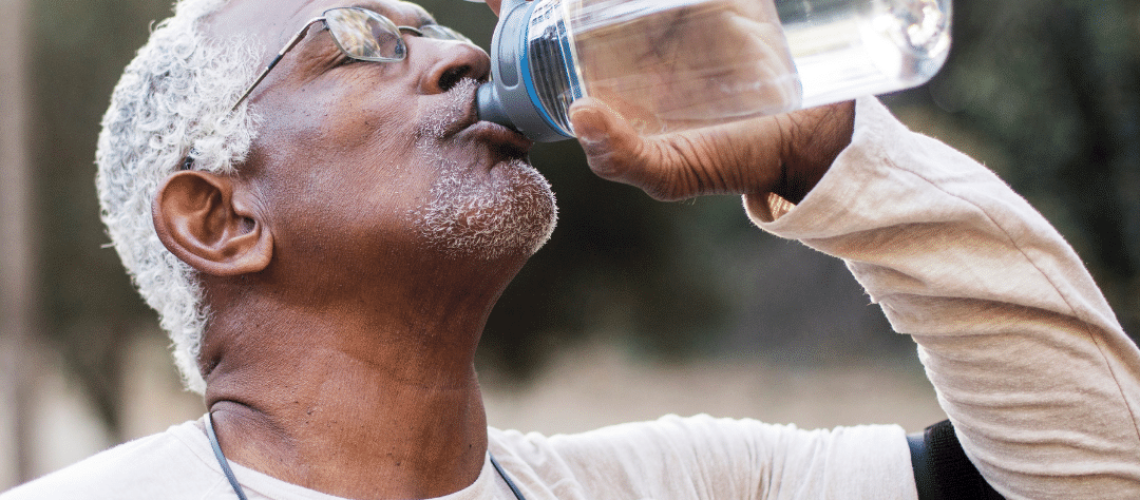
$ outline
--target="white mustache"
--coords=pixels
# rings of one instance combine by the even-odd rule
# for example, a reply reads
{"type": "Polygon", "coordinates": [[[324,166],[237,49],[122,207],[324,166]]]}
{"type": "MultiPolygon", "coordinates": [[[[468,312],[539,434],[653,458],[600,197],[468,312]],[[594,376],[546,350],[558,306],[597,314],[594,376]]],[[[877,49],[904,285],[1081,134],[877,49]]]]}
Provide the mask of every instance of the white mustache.
{"type": "Polygon", "coordinates": [[[419,130],[419,137],[442,139],[454,133],[477,120],[475,114],[475,95],[479,85],[477,80],[470,78],[463,78],[447,91],[448,103],[441,109],[445,111],[425,118],[419,130]]]}

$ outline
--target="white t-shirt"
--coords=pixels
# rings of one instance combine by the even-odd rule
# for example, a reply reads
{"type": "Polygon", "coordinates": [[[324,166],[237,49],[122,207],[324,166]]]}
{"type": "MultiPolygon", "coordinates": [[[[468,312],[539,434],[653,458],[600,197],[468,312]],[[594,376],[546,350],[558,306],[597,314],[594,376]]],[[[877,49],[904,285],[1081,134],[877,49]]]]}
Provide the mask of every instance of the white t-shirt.
{"type": "MultiPolygon", "coordinates": [[[[744,197],[746,210],[759,227],[842,259],[898,332],[912,335],[943,408],[952,421],[969,458],[1006,499],[1140,499],[1140,352],[1127,336],[1076,254],[1036,210],[984,167],[938,141],[907,131],[875,98],[858,100],[854,139],[823,178],[797,207],[776,198],[744,197]]],[[[617,426],[577,435],[548,437],[490,430],[490,450],[530,500],[633,500],[916,499],[904,432],[894,425],[815,431],[699,416],[617,426]]],[[[103,498],[234,498],[198,422],[180,425],[163,434],[128,443],[4,495],[0,500],[103,498]]],[[[282,482],[240,466],[234,471],[253,499],[334,498],[282,482]]],[[[476,483],[447,499],[514,499],[487,464],[476,483]]]]}
{"type": "MultiPolygon", "coordinates": [[[[684,418],[669,416],[653,422],[626,424],[574,435],[547,436],[489,429],[489,449],[527,500],[645,499],[670,500],[830,498],[834,492],[852,493],[849,498],[916,499],[903,430],[896,426],[863,426],[824,431],[806,431],[747,420],[719,420],[706,416],[684,418]]],[[[212,451],[201,419],[172,427],[165,432],[124,444],[2,496],[3,500],[44,499],[134,499],[199,500],[236,498],[212,451]]],[[[232,462],[231,467],[250,500],[341,500],[336,497],[293,485],[232,462]]],[[[477,482],[443,500],[515,500],[513,493],[487,460],[477,482]]]]}

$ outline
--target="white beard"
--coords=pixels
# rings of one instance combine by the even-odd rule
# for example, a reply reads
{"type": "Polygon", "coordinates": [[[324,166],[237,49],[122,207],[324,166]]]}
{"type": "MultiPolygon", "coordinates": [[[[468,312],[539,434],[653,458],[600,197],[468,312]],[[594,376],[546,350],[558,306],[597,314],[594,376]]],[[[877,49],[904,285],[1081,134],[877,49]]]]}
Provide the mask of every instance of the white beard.
{"type": "Polygon", "coordinates": [[[474,257],[490,260],[512,254],[531,255],[548,241],[556,224],[557,212],[554,195],[547,180],[524,160],[517,159],[495,166],[488,182],[473,183],[455,162],[438,157],[440,172],[430,191],[429,202],[412,213],[416,225],[430,249],[455,257],[474,257]]]}
{"type": "Polygon", "coordinates": [[[413,220],[429,248],[456,257],[475,257],[491,260],[511,254],[531,255],[548,241],[556,224],[557,212],[554,195],[547,180],[525,160],[515,159],[494,166],[487,176],[476,181],[469,166],[460,165],[457,161],[442,157],[435,141],[442,139],[448,126],[461,119],[464,111],[473,100],[478,84],[474,79],[464,79],[448,92],[452,102],[447,108],[450,112],[434,116],[423,125],[418,139],[421,158],[431,158],[438,171],[438,176],[431,186],[428,203],[411,212],[413,220]]]}

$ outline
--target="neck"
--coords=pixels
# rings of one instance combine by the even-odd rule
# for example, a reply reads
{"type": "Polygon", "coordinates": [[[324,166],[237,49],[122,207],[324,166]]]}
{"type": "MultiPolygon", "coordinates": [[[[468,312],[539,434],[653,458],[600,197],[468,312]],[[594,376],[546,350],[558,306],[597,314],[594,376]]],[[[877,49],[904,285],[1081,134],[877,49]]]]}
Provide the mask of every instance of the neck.
{"type": "Polygon", "coordinates": [[[297,301],[274,294],[240,293],[206,283],[213,316],[201,355],[208,370],[206,399],[223,449],[230,460],[288,482],[338,496],[360,499],[432,498],[452,493],[472,484],[481,472],[487,447],[486,418],[474,365],[475,349],[489,312],[517,267],[506,276],[478,277],[435,272],[453,282],[425,286],[422,281],[395,281],[419,284],[408,290],[370,290],[342,298],[326,297],[313,307],[298,306],[297,301]]]}
{"type": "MultiPolygon", "coordinates": [[[[324,394],[292,394],[285,404],[268,404],[263,399],[244,397],[219,397],[209,405],[221,443],[229,459],[284,481],[342,497],[362,499],[434,498],[455,492],[473,483],[481,471],[487,446],[485,414],[474,373],[460,386],[424,385],[410,381],[401,384],[354,391],[353,397],[333,396],[334,390],[324,394]]],[[[333,387],[345,383],[340,377],[323,381],[333,387]]]]}

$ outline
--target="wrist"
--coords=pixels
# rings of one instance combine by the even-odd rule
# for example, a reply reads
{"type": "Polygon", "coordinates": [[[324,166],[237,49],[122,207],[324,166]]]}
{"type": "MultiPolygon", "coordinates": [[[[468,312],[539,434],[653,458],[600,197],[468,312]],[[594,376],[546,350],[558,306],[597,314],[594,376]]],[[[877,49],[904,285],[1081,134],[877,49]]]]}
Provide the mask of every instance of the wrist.
{"type": "Polygon", "coordinates": [[[794,204],[800,202],[815,186],[826,173],[841,152],[850,144],[854,129],[855,104],[853,100],[799,111],[785,115],[785,126],[784,150],[781,156],[780,177],[771,192],[794,204]]]}

